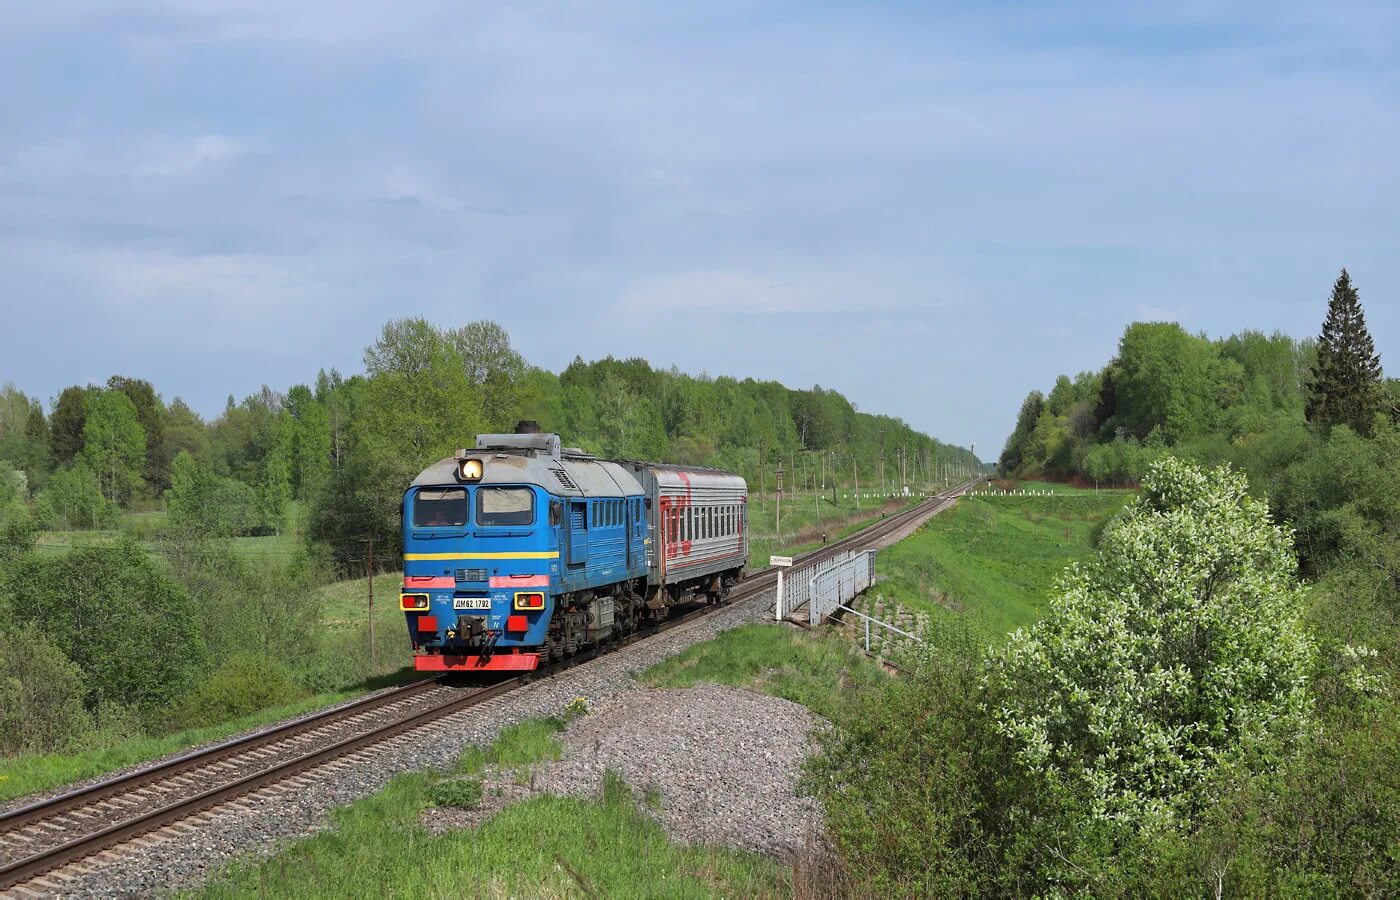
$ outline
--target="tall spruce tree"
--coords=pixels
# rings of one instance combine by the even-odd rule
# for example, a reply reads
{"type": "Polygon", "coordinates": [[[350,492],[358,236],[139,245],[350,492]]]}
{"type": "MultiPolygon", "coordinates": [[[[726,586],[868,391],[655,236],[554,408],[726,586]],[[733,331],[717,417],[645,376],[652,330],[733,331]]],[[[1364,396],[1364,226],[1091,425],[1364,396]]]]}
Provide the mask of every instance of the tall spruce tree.
{"type": "Polygon", "coordinates": [[[1306,415],[1309,421],[1326,426],[1346,424],[1363,433],[1369,433],[1373,415],[1382,408],[1384,396],[1381,365],[1372,337],[1367,329],[1357,292],[1344,268],[1334,284],[1318,345],[1306,415]]]}

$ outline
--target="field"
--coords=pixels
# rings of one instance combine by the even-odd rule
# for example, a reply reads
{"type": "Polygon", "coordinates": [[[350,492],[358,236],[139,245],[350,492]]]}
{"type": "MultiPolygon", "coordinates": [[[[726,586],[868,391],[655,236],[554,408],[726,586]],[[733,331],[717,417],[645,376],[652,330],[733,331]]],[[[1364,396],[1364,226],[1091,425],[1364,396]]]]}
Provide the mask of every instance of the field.
{"type": "MultiPolygon", "coordinates": [[[[60,555],[73,548],[112,546],[125,534],[134,537],[148,549],[153,549],[163,530],[168,527],[168,515],[162,510],[123,513],[114,529],[101,529],[44,531],[39,534],[37,544],[39,552],[51,555],[60,555]]],[[[279,534],[257,537],[237,537],[230,539],[230,544],[239,555],[253,559],[266,559],[276,562],[284,562],[294,556],[301,544],[301,527],[303,516],[301,504],[294,501],[288,507],[286,528],[279,534]]]]}
{"type": "Polygon", "coordinates": [[[880,552],[877,562],[878,582],[870,592],[910,612],[926,614],[933,626],[964,626],[988,640],[997,640],[1007,632],[1034,622],[1042,614],[1055,579],[1068,564],[1091,554],[1095,532],[1133,496],[1131,491],[1082,490],[1062,485],[1026,485],[1025,490],[1053,490],[1055,496],[985,496],[964,498],[952,509],[932,519],[913,536],[880,552]]]}

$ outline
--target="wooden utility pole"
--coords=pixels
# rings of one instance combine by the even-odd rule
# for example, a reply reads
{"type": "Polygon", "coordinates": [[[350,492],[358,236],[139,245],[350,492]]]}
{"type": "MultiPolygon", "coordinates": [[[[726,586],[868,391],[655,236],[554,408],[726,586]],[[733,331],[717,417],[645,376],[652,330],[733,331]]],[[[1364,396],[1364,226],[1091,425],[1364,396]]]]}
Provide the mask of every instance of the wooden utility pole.
{"type": "Polygon", "coordinates": [[[776,520],[775,529],[778,536],[781,540],[781,504],[783,489],[783,470],[779,461],[776,471],[776,520]]]}
{"type": "Polygon", "coordinates": [[[764,498],[764,468],[766,464],[764,458],[764,445],[761,438],[758,460],[759,491],[760,503],[760,513],[765,512],[766,508],[764,498]]]}
{"type": "Polygon", "coordinates": [[[373,605],[374,601],[374,537],[369,537],[367,541],[368,612],[368,632],[372,670],[374,674],[378,674],[373,605]]]}
{"type": "Polygon", "coordinates": [[[858,476],[856,453],[853,447],[852,454],[853,478],[855,489],[855,505],[858,510],[860,507],[860,492],[858,476]]]}

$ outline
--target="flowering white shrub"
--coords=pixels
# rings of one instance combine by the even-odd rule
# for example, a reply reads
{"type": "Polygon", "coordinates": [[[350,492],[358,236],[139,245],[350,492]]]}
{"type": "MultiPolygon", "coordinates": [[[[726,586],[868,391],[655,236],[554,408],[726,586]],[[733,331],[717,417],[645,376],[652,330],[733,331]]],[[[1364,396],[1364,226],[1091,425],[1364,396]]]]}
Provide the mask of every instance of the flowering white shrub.
{"type": "Polygon", "coordinates": [[[1306,731],[1312,710],[1308,678],[1313,647],[1301,617],[1303,604],[1289,532],[1270,523],[1265,504],[1247,495],[1245,477],[1226,468],[1206,471],[1172,457],[1153,463],[1139,497],[1105,530],[1096,561],[1069,568],[1059,581],[1048,616],[1029,631],[1019,630],[989,657],[983,688],[997,728],[1014,743],[1020,762],[1055,785],[1087,798],[1090,817],[1151,831],[1188,817],[1210,790],[1211,780],[1224,766],[1261,767],[1306,731]]]}

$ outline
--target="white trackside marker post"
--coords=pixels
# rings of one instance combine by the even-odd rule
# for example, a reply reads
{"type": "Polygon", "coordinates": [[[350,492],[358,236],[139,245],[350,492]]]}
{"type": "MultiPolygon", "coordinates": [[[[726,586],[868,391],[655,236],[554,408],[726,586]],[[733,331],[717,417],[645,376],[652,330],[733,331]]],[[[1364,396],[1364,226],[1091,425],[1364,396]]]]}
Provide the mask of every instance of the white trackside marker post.
{"type": "Polygon", "coordinates": [[[783,600],[783,569],[792,565],[793,561],[791,556],[770,556],[770,566],[778,568],[775,608],[775,620],[780,622],[784,619],[783,600]]]}

